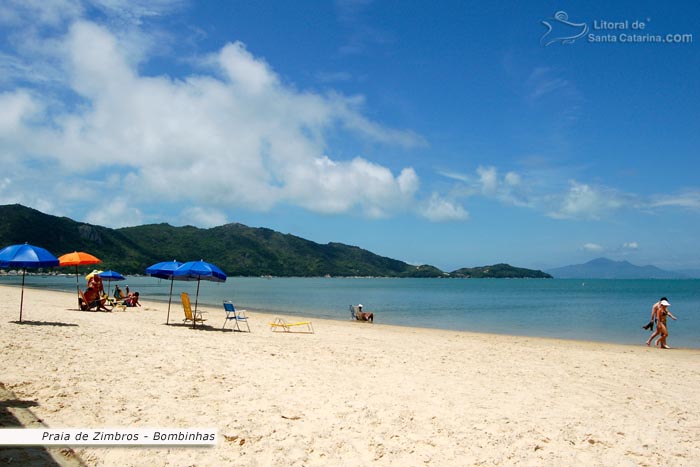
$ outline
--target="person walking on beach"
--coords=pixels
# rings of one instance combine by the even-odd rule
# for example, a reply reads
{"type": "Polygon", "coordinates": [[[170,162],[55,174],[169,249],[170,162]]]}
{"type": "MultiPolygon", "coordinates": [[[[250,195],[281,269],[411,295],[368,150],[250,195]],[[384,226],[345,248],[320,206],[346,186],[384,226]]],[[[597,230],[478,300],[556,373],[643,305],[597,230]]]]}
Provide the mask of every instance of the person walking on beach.
{"type": "MultiPolygon", "coordinates": [[[[668,336],[667,323],[667,316],[670,316],[674,320],[678,319],[668,310],[670,303],[666,300],[660,300],[656,309],[657,331],[659,336],[654,345],[659,346],[663,349],[670,349],[670,346],[668,346],[666,340],[668,336]]],[[[647,343],[648,346],[652,338],[647,343]]]]}
{"type": "Polygon", "coordinates": [[[667,303],[668,299],[665,297],[661,297],[658,302],[655,303],[652,307],[650,320],[648,324],[642,327],[653,332],[646,342],[646,345],[649,346],[652,340],[660,334],[658,327],[658,325],[656,331],[654,331],[654,325],[657,319],[657,313],[660,306],[661,302],[666,301],[667,303]]]}

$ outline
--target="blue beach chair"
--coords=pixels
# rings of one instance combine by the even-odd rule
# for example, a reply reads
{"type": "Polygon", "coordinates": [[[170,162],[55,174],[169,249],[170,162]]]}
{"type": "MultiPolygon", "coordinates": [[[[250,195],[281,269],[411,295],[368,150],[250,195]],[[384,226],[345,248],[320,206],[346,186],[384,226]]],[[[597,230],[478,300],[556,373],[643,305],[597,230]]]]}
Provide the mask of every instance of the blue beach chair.
{"type": "Polygon", "coordinates": [[[226,316],[222,330],[225,328],[227,322],[231,319],[234,323],[234,329],[242,332],[240,324],[244,323],[247,329],[247,332],[251,332],[248,322],[248,318],[246,315],[246,310],[236,310],[234,304],[230,301],[224,301],[223,304],[226,316]]]}

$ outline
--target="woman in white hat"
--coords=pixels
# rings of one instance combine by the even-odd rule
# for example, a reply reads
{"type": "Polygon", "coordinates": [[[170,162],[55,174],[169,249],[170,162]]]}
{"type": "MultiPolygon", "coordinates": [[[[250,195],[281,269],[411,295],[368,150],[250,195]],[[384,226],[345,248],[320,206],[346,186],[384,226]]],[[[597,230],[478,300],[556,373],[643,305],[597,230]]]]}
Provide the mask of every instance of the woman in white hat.
{"type": "Polygon", "coordinates": [[[667,316],[670,316],[674,320],[678,319],[668,310],[670,303],[666,300],[661,300],[659,303],[660,306],[657,312],[657,324],[659,336],[654,344],[658,347],[660,343],[661,348],[666,349],[670,349],[666,342],[668,336],[667,323],[667,316]]]}
{"type": "Polygon", "coordinates": [[[649,338],[647,339],[646,344],[649,347],[654,338],[660,335],[660,331],[658,327],[657,321],[657,317],[659,309],[661,306],[661,302],[666,301],[667,303],[668,299],[665,297],[661,297],[652,307],[650,321],[647,325],[642,328],[649,329],[653,331],[649,338]],[[654,324],[657,324],[656,330],[654,332],[654,324]]]}

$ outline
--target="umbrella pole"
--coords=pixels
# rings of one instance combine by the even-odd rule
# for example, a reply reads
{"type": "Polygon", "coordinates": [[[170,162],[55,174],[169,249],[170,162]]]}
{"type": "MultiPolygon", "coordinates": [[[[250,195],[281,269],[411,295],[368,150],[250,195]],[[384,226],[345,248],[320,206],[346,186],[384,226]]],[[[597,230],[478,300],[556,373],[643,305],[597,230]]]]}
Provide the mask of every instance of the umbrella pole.
{"type": "Polygon", "coordinates": [[[172,297],[172,293],[174,280],[174,276],[171,276],[171,283],[169,301],[167,314],[166,321],[166,325],[170,324],[169,323],[169,317],[171,305],[172,297]]]}
{"type": "Polygon", "coordinates": [[[196,294],[195,308],[194,312],[193,321],[193,328],[197,327],[196,326],[196,316],[198,301],[198,297],[200,285],[200,279],[198,276],[198,282],[196,294]]]}
{"type": "MultiPolygon", "coordinates": [[[[78,266],[76,265],[75,264],[76,282],[76,292],[78,297],[80,297],[80,292],[78,274],[78,266]]],[[[79,304],[78,310],[80,311],[80,300],[78,300],[79,304]]]]}
{"type": "Polygon", "coordinates": [[[23,296],[25,280],[26,269],[23,269],[22,284],[21,293],[20,312],[19,322],[22,322],[22,318],[23,300],[23,296]]]}

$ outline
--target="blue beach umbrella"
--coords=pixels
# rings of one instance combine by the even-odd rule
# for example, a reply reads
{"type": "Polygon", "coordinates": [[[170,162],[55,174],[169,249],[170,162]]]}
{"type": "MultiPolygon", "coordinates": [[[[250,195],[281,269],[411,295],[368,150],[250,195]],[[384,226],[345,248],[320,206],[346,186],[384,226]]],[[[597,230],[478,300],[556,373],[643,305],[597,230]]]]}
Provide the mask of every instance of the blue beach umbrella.
{"type": "Polygon", "coordinates": [[[215,282],[225,282],[227,278],[226,274],[219,268],[215,265],[202,260],[185,263],[173,272],[173,280],[197,281],[197,288],[195,306],[195,314],[197,310],[199,289],[201,280],[205,280],[215,282]]]}
{"type": "Polygon", "coordinates": [[[108,281],[107,293],[109,296],[109,292],[111,285],[111,281],[120,281],[125,280],[124,276],[117,272],[112,270],[106,270],[97,274],[103,279],[108,281]]]}
{"type": "Polygon", "coordinates": [[[169,317],[171,305],[173,285],[173,272],[183,264],[175,260],[174,260],[172,261],[160,262],[146,268],[146,274],[162,279],[169,279],[171,282],[168,309],[166,321],[166,325],[169,324],[169,317]]]}
{"type": "Polygon", "coordinates": [[[109,271],[104,271],[97,274],[103,279],[107,279],[108,281],[115,280],[113,281],[118,281],[125,280],[124,276],[117,272],[112,270],[107,270],[109,271]]]}
{"type": "Polygon", "coordinates": [[[20,316],[19,321],[22,321],[23,298],[26,270],[28,268],[36,268],[58,266],[59,262],[58,258],[43,248],[31,245],[25,244],[12,245],[0,250],[0,267],[5,268],[21,268],[23,273],[22,276],[22,286],[20,306],[20,316]]]}

